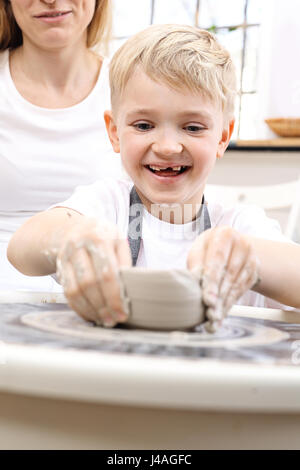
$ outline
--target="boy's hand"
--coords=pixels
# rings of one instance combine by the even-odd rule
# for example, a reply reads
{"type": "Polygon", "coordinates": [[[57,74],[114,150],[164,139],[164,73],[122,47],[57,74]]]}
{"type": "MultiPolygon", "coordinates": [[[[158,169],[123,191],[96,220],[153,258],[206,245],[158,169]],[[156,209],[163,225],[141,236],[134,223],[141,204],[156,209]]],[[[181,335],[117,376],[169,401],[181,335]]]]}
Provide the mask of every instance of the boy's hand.
{"type": "Polygon", "coordinates": [[[127,240],[121,239],[116,226],[110,224],[99,224],[93,219],[82,219],[68,232],[58,254],[56,263],[57,269],[57,275],[64,289],[65,295],[71,308],[84,319],[105,326],[113,326],[117,323],[126,321],[128,314],[126,307],[122,301],[121,288],[118,272],[119,266],[131,266],[131,255],[127,240]]]}
{"type": "Polygon", "coordinates": [[[203,232],[195,241],[188,255],[187,265],[189,270],[195,273],[200,279],[202,286],[202,294],[203,302],[207,307],[206,315],[209,322],[207,326],[210,331],[215,331],[216,327],[221,324],[222,320],[232,306],[245,292],[256,284],[259,279],[258,272],[259,264],[253,248],[247,238],[230,227],[222,226],[203,232]]]}

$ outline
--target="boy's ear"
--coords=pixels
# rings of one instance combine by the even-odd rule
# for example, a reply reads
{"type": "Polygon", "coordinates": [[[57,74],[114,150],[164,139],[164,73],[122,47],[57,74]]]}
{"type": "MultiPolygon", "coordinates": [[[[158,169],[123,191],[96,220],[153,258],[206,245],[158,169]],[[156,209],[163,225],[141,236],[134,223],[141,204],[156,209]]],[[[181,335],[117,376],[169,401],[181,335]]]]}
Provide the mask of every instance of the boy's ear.
{"type": "Polygon", "coordinates": [[[222,158],[228,145],[234,129],[235,122],[234,118],[233,120],[229,121],[227,125],[223,128],[221,139],[219,142],[217,152],[217,158],[222,158]]]}
{"type": "Polygon", "coordinates": [[[120,153],[120,145],[117,131],[117,127],[113,117],[112,111],[110,110],[104,112],[104,118],[108,135],[114,151],[117,153],[120,153]]]}

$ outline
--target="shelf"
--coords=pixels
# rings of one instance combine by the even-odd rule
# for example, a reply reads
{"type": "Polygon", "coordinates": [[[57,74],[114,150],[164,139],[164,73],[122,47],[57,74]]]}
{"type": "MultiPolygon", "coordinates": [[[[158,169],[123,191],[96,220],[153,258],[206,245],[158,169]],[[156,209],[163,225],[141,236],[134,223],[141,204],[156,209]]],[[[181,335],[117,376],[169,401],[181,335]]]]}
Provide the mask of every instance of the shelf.
{"type": "Polygon", "coordinates": [[[280,151],[284,150],[291,151],[300,151],[300,138],[282,138],[278,137],[273,139],[249,140],[239,140],[230,142],[228,150],[244,150],[255,151],[259,150],[274,151],[280,151]]]}
{"type": "Polygon", "coordinates": [[[299,137],[295,138],[289,138],[287,137],[285,138],[266,139],[260,140],[237,140],[236,142],[236,146],[241,147],[246,147],[251,146],[258,147],[256,146],[263,147],[300,147],[300,139],[299,137]]]}

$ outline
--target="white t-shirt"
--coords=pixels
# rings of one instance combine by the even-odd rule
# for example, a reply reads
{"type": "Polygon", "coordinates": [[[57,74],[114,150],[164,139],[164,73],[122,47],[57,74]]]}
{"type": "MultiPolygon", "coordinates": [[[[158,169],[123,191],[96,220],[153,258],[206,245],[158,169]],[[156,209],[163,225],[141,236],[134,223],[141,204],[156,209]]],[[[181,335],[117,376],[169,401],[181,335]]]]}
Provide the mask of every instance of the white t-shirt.
{"type": "MultiPolygon", "coordinates": [[[[136,266],[157,269],[186,268],[187,254],[193,242],[198,235],[194,227],[194,222],[181,225],[170,224],[159,220],[144,209],[143,213],[142,234],[142,241],[136,266]]],[[[105,181],[98,181],[91,185],[78,187],[70,198],[58,204],[60,206],[71,208],[89,217],[93,217],[99,220],[109,221],[117,225],[123,237],[127,239],[129,220],[129,205],[130,193],[133,185],[131,181],[106,179],[105,181]]],[[[237,205],[233,207],[225,207],[220,203],[208,201],[207,206],[212,228],[223,225],[230,226],[239,232],[259,238],[283,242],[290,242],[290,240],[283,236],[279,223],[275,220],[267,217],[263,209],[253,205],[237,205]]],[[[250,290],[236,303],[251,306],[280,308],[280,304],[250,290]]]]}
{"type": "Polygon", "coordinates": [[[110,95],[108,75],[108,60],[104,59],[97,83],[89,95],[80,103],[67,108],[55,109],[42,108],[32,104],[23,98],[16,88],[12,79],[9,66],[9,52],[0,52],[0,290],[12,289],[53,290],[54,281],[50,277],[36,278],[25,277],[16,271],[8,262],[6,256],[7,242],[18,227],[29,217],[70,196],[76,186],[80,184],[88,184],[102,177],[117,177],[121,175],[120,157],[113,152],[105,128],[103,116],[104,110],[110,109],[110,95]]]}

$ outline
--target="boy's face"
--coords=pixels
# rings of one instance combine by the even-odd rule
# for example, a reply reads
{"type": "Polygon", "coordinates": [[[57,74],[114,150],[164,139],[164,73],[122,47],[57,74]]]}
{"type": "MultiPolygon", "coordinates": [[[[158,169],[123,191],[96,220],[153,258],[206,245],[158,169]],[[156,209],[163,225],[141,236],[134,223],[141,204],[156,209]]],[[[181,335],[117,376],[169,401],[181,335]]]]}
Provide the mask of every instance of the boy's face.
{"type": "Polygon", "coordinates": [[[126,171],[132,179],[143,202],[150,212],[151,204],[193,204],[201,203],[205,184],[217,158],[222,156],[228,144],[233,128],[233,121],[224,127],[222,108],[200,95],[192,94],[189,90],[177,91],[164,84],[153,81],[143,72],[137,69],[129,80],[113,114],[109,112],[105,112],[105,119],[109,136],[115,151],[121,153],[122,161],[126,171]]]}

